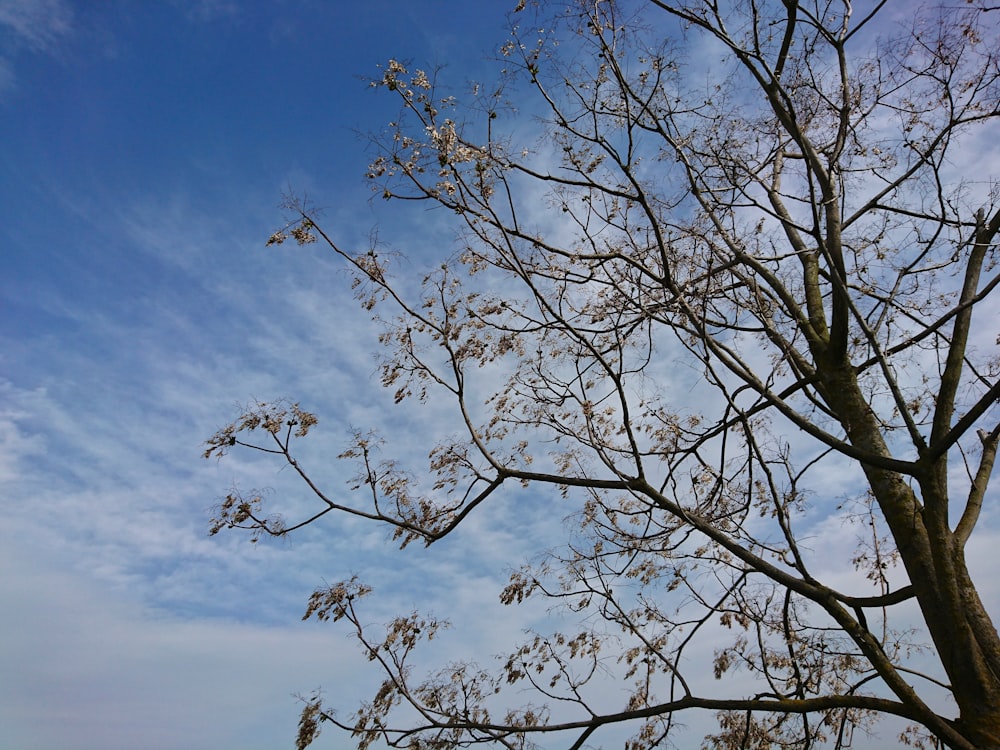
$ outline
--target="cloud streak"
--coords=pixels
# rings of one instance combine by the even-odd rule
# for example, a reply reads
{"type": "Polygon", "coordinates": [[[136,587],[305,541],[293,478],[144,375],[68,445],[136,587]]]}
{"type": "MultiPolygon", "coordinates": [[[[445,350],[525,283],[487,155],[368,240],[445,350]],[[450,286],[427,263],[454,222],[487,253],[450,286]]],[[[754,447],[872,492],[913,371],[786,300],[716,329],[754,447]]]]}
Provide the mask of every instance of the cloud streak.
{"type": "Polygon", "coordinates": [[[62,38],[70,33],[73,27],[74,14],[70,5],[62,0],[3,0],[0,4],[0,24],[15,41],[26,45],[33,50],[39,52],[49,52],[62,38]]]}
{"type": "MultiPolygon", "coordinates": [[[[434,4],[411,3],[395,17],[388,2],[324,11],[322,2],[301,13],[282,3],[294,44],[266,44],[280,20],[230,2],[192,4],[186,18],[176,4],[126,4],[119,27],[102,15],[107,36],[121,42],[122,59],[81,67],[64,90],[131,142],[128,159],[109,164],[76,142],[78,101],[17,121],[17,133],[40,133],[36,141],[11,137],[0,164],[18,176],[18,191],[0,205],[0,231],[7,243],[0,275],[0,484],[0,571],[0,745],[19,748],[246,750],[291,746],[299,708],[290,694],[323,685],[330,703],[352,709],[378,678],[340,626],[299,622],[311,589],[356,573],[376,588],[363,611],[372,624],[415,609],[455,620],[456,628],[433,643],[416,668],[468,657],[492,668],[492,656],[520,640],[522,627],[548,630],[556,620],[539,601],[513,611],[496,600],[510,569],[565,540],[574,503],[518,490],[486,502],[454,535],[429,548],[395,549],[388,530],[350,517],[330,517],[287,540],[251,545],[236,533],[207,538],[209,507],[234,484],[260,488],[291,519],[313,507],[307,491],[282,464],[236,453],[220,463],[201,460],[202,442],[237,413],[239,402],[288,396],[319,415],[320,423],[301,446],[301,458],[326,491],[346,500],[351,467],[335,459],[353,429],[379,428],[394,440],[385,452],[425,466],[429,447],[453,427],[450,411],[438,403],[397,408],[377,383],[376,349],[379,328],[352,299],[348,273],[319,247],[264,249],[264,240],[282,222],[276,204],[284,185],[309,188],[330,206],[323,224],[360,249],[379,220],[386,243],[409,253],[398,267],[415,289],[430,258],[436,266],[451,253],[453,234],[441,212],[373,208],[360,178],[367,160],[350,128],[378,127],[376,108],[352,74],[369,73],[386,46],[397,45],[399,56],[431,61],[442,50],[495,48],[500,35],[474,40],[469,19],[483,15],[478,6],[446,18],[434,4]],[[177,101],[177,91],[213,80],[169,121],[153,122],[135,106],[135,90],[108,90],[124,74],[147,85],[146,101],[177,101]],[[251,86],[267,107],[217,113],[215,101],[246,103],[224,87],[249,76],[234,60],[261,62],[251,86]],[[256,122],[245,113],[270,117],[245,151],[233,144],[256,122]],[[52,151],[49,123],[63,123],[64,150],[52,151]],[[337,36],[338,47],[313,58],[323,32],[337,36]],[[433,50],[411,41],[439,39],[433,50]]],[[[0,92],[16,85],[21,68],[53,56],[95,17],[59,0],[0,0],[0,39],[8,43],[0,64],[0,92]]],[[[818,514],[804,520],[817,559],[849,547],[850,535],[818,514]]],[[[697,380],[664,356],[660,393],[695,409],[697,380]]],[[[984,516],[985,531],[969,548],[991,602],[1000,598],[989,577],[998,519],[984,516]]],[[[554,213],[541,195],[532,195],[532,221],[545,228],[554,213]]],[[[828,485],[849,496],[843,472],[831,471],[828,485]]],[[[611,704],[625,697],[620,683],[602,684],[611,704]]],[[[539,147],[539,170],[556,163],[539,147]]],[[[850,571],[841,571],[845,589],[859,581],[850,571]]],[[[983,347],[996,333],[982,330],[983,347]]],[[[486,393],[497,381],[478,382],[486,393]]]]}
{"type": "Polygon", "coordinates": [[[35,53],[54,54],[59,43],[73,32],[74,12],[64,0],[0,0],[0,42],[4,42],[5,53],[0,54],[0,100],[17,86],[16,65],[15,61],[21,50],[26,49],[35,53]]]}
{"type": "Polygon", "coordinates": [[[291,694],[323,682],[336,693],[339,675],[356,674],[364,658],[349,649],[330,649],[330,634],[307,626],[264,627],[227,620],[187,620],[150,613],[131,592],[110,592],[87,576],[54,569],[9,538],[4,540],[1,565],[8,572],[0,583],[0,596],[5,602],[5,634],[0,643],[0,662],[7,677],[0,688],[0,742],[26,750],[71,746],[78,750],[152,749],[241,747],[272,748],[277,737],[294,737],[296,702],[291,694]],[[35,567],[25,565],[34,557],[35,567]]]}

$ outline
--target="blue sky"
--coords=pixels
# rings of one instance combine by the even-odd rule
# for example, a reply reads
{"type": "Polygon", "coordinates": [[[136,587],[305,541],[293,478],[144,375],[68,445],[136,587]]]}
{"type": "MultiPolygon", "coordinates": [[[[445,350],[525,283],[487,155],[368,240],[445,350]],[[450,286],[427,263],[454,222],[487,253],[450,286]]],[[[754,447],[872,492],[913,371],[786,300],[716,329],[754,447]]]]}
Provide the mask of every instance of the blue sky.
{"type": "MultiPolygon", "coordinates": [[[[295,507],[303,497],[290,473],[238,453],[219,463],[202,460],[203,442],[248,400],[290,396],[321,417],[305,456],[324,487],[344,487],[344,468],[334,460],[353,428],[378,427],[399,437],[403,451],[426,452],[428,425],[444,424],[433,403],[408,417],[377,387],[375,328],[353,300],[343,266],[316,248],[265,248],[266,238],[283,223],[279,204],[286,189],[306,194],[325,209],[326,224],[345,245],[364,248],[375,228],[386,245],[404,247],[416,269],[423,259],[438,262],[451,237],[443,216],[373,198],[363,177],[369,154],[364,136],[395,117],[395,102],[365,84],[391,56],[434,69],[456,88],[493,75],[488,56],[502,44],[514,0],[256,0],[0,0],[0,748],[96,750],[258,750],[293,746],[299,707],[293,696],[322,686],[330,702],[352,709],[377,678],[341,629],[298,620],[313,588],[358,573],[377,589],[369,610],[372,623],[417,608],[450,617],[456,628],[427,662],[494,654],[518,638],[519,629],[545,618],[544,610],[508,611],[496,601],[509,570],[560,538],[562,512],[515,491],[470,517],[463,532],[427,550],[415,545],[399,554],[385,530],[347,518],[330,519],[283,542],[252,545],[236,534],[207,538],[209,509],[233,484],[264,489],[295,507]]],[[[994,523],[969,549],[974,568],[985,574],[996,568],[988,551],[1000,537],[994,523]]],[[[1000,602],[1000,580],[983,574],[983,597],[1000,602]]],[[[351,740],[327,732],[317,747],[347,748],[351,740]]],[[[835,526],[823,550],[852,542],[835,526]]]]}
{"type": "MultiPolygon", "coordinates": [[[[290,395],[319,412],[326,482],[342,486],[332,461],[353,426],[395,425],[384,394],[364,387],[375,373],[373,329],[358,312],[338,264],[319,255],[264,248],[264,241],[283,219],[277,205],[288,188],[313,196],[346,241],[364,243],[377,224],[384,238],[432,236],[433,218],[417,213],[398,223],[362,180],[368,154],[362,132],[378,129],[395,114],[394,104],[361,81],[390,57],[446,65],[458,84],[488,68],[483,58],[504,39],[506,0],[470,3],[441,0],[330,2],[0,0],[0,574],[0,748],[249,750],[293,746],[299,707],[292,695],[319,687],[350,708],[365,693],[364,661],[341,631],[298,621],[315,586],[360,572],[385,595],[373,602],[372,620],[435,603],[492,618],[478,632],[499,638],[505,623],[496,597],[505,569],[520,562],[521,538],[503,533],[471,560],[472,534],[455,543],[399,555],[383,530],[339,520],[285,543],[254,546],[235,536],[207,537],[209,508],[236,480],[295,496],[290,478],[259,462],[201,460],[202,443],[248,399],[290,395]]],[[[327,736],[326,747],[348,746],[346,738],[327,736]]],[[[451,641],[456,653],[482,644],[451,641]]]]}

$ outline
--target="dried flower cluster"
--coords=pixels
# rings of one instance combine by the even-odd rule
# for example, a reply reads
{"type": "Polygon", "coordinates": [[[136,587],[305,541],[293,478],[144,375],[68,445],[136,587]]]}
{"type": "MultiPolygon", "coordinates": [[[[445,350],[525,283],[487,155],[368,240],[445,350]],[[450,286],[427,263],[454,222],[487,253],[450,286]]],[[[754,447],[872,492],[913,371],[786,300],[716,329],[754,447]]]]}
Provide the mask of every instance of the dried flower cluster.
{"type": "Polygon", "coordinates": [[[240,445],[252,447],[249,443],[245,443],[237,436],[241,433],[262,430],[270,434],[279,450],[282,446],[287,447],[291,437],[305,437],[318,420],[314,415],[301,409],[298,403],[292,403],[282,400],[273,402],[255,402],[247,406],[238,420],[220,429],[206,442],[207,447],[203,454],[204,458],[223,457],[233,446],[240,445]]]}

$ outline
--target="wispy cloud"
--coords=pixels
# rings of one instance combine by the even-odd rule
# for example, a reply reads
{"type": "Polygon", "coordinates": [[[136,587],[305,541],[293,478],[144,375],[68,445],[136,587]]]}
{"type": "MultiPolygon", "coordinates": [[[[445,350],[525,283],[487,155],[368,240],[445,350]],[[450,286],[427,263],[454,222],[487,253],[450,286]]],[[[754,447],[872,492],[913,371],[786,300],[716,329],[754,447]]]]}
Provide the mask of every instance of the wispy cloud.
{"type": "Polygon", "coordinates": [[[36,51],[48,51],[63,37],[72,31],[74,14],[70,5],[62,0],[0,0],[0,25],[15,42],[24,44],[36,51]]]}
{"type": "Polygon", "coordinates": [[[297,623],[273,627],[216,619],[189,620],[150,612],[132,592],[111,592],[89,576],[54,567],[18,541],[4,537],[0,565],[6,573],[0,581],[0,597],[5,603],[4,636],[0,641],[0,660],[5,678],[0,685],[0,744],[27,750],[67,746],[68,737],[76,750],[124,750],[139,747],[162,750],[234,747],[263,750],[294,737],[297,708],[293,694],[325,684],[331,694],[347,693],[348,684],[337,676],[358,673],[365,659],[352,648],[336,648],[337,640],[329,631],[297,623]]]}
{"type": "Polygon", "coordinates": [[[5,50],[0,55],[0,97],[16,87],[15,59],[22,50],[50,54],[54,53],[59,42],[73,31],[74,13],[70,5],[63,0],[0,0],[0,42],[5,50]]]}
{"type": "MultiPolygon", "coordinates": [[[[396,433],[395,450],[425,459],[428,440],[441,431],[437,409],[426,408],[405,417],[371,381],[376,330],[351,297],[348,277],[318,252],[264,252],[260,237],[224,235],[217,216],[232,216],[228,207],[202,208],[169,196],[145,196],[116,206],[77,204],[92,237],[112,236],[126,248],[120,259],[107,246],[102,263],[119,275],[108,296],[38,295],[32,308],[56,321],[44,340],[19,342],[20,361],[0,387],[0,476],[5,483],[4,569],[18,572],[0,585],[4,611],[19,613],[5,628],[0,671],[15,676],[0,695],[10,744],[25,748],[58,746],[57,737],[85,737],[95,747],[262,747],[293,738],[297,707],[289,694],[323,685],[333,703],[349,708],[370,691],[358,680],[378,678],[352,661],[361,658],[341,628],[298,622],[311,589],[358,572],[377,589],[365,611],[375,624],[414,608],[464,620],[445,640],[450,653],[483,661],[518,639],[520,628],[546,618],[546,611],[513,612],[497,602],[507,571],[543,547],[543,536],[560,534],[562,515],[535,505],[526,494],[484,507],[461,534],[429,549],[397,550],[385,529],[348,518],[332,519],[286,541],[252,546],[236,534],[207,539],[207,509],[237,478],[244,487],[271,488],[275,503],[294,514],[310,501],[299,482],[278,463],[237,454],[220,463],[199,460],[201,441],[233,415],[234,401],[287,395],[301,400],[323,418],[302,455],[330,493],[345,493],[350,467],[332,459],[352,428],[388,422],[396,433]],[[58,732],[45,718],[55,712],[63,718],[58,732]],[[138,276],[127,258],[144,258],[138,276]],[[267,732],[252,733],[247,727],[268,722],[267,732]],[[488,528],[493,544],[481,546],[488,528]]],[[[249,211],[276,215],[269,205],[253,205],[249,211]]]]}
{"type": "Polygon", "coordinates": [[[233,0],[172,0],[172,4],[182,11],[187,19],[191,21],[204,23],[234,16],[239,12],[239,4],[233,0]]]}
{"type": "MultiPolygon", "coordinates": [[[[264,240],[282,221],[275,204],[288,180],[331,205],[324,222],[348,246],[364,249],[370,228],[382,219],[382,239],[411,256],[399,266],[411,292],[426,270],[420,260],[445,260],[454,236],[441,212],[372,208],[354,176],[364,171],[356,140],[337,137],[353,126],[378,127],[371,111],[346,115],[342,110],[375,105],[350,98],[350,75],[366,69],[383,36],[355,32],[400,21],[361,2],[370,28],[341,23],[346,7],[329,12],[351,61],[321,67],[311,58],[295,63],[308,95],[297,95],[279,63],[309,47],[289,44],[268,65],[278,73],[252,82],[271,106],[258,115],[276,117],[250,151],[213,152],[182,121],[214,128],[209,94],[159,129],[132,110],[133,89],[120,108],[131,116],[119,135],[135,138],[151,128],[126,177],[102,163],[86,174],[59,166],[44,183],[47,154],[19,162],[26,196],[18,213],[7,206],[5,229],[22,245],[5,286],[19,315],[0,328],[0,572],[0,746],[47,749],[289,747],[298,715],[292,694],[324,686],[330,703],[350,711],[379,678],[340,626],[298,621],[311,589],[356,573],[376,589],[364,605],[365,621],[377,624],[414,608],[453,620],[456,626],[422,652],[415,670],[467,658],[493,668],[492,656],[522,640],[521,628],[549,629],[554,619],[545,600],[510,609],[497,601],[508,570],[567,539],[566,521],[579,504],[521,489],[489,500],[452,536],[427,549],[415,544],[400,553],[386,529],[347,516],[329,517],[287,540],[251,545],[236,533],[207,538],[208,508],[235,483],[268,491],[276,509],[298,519],[314,505],[300,480],[278,461],[237,453],[219,462],[201,460],[202,441],[236,414],[237,402],[288,396],[321,417],[299,456],[326,491],[347,502],[350,467],[335,459],[353,428],[380,428],[392,438],[385,454],[425,468],[429,445],[455,428],[448,405],[406,403],[399,409],[380,387],[374,358],[379,327],[353,300],[345,269],[316,246],[264,249],[264,240]],[[283,104],[307,100],[334,105],[310,118],[323,121],[322,138],[311,141],[283,104]],[[177,163],[144,164],[140,157],[172,144],[177,163]],[[331,154],[359,158],[337,162],[336,174],[321,171],[331,154]],[[303,138],[301,149],[275,149],[267,135],[283,142],[303,138]],[[200,169],[170,171],[200,158],[200,169]]],[[[267,53],[255,28],[270,28],[275,18],[229,0],[173,1],[165,17],[157,4],[127,4],[129,24],[92,23],[91,7],[62,0],[0,0],[0,97],[32,56],[60,56],[64,47],[100,30],[132,50],[153,49],[140,21],[180,21],[172,32],[185,46],[161,43],[143,80],[168,102],[180,86],[196,86],[215,66],[247,61],[194,24],[237,17],[257,56],[267,53]]],[[[826,504],[805,520],[806,543],[817,560],[851,555],[851,530],[825,519],[826,504]]],[[[655,386],[685,404],[696,403],[699,391],[667,356],[655,386]]],[[[404,53],[445,23],[430,10],[424,24],[401,24],[404,53]]],[[[554,211],[543,195],[530,194],[531,223],[550,231],[554,211]]],[[[971,552],[986,578],[998,524],[990,517],[991,530],[971,552]]],[[[290,28],[322,30],[316,15],[281,4],[290,28]]],[[[827,484],[848,496],[843,470],[831,466],[827,484]]],[[[607,706],[625,699],[622,682],[607,680],[607,706]]],[[[247,125],[231,112],[220,118],[228,137],[247,125]]],[[[96,106],[109,106],[107,77],[94,86],[96,106]]],[[[464,22],[446,37],[478,45],[464,22]]],[[[477,373],[475,388],[499,387],[493,373],[477,373]]],[[[557,168],[551,154],[539,147],[537,168],[557,168]]],[[[834,568],[847,588],[856,584],[858,575],[834,568]]],[[[689,656],[709,664],[712,644],[689,656]]],[[[79,147],[63,161],[88,163],[79,147]]],[[[252,74],[234,67],[228,82],[252,74]]]]}

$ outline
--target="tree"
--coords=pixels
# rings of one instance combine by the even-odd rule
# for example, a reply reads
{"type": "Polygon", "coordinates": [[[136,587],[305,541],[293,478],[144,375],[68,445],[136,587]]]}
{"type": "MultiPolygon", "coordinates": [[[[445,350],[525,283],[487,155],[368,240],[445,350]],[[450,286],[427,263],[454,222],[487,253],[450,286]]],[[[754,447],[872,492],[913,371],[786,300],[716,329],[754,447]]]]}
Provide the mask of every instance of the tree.
{"type": "Polygon", "coordinates": [[[397,619],[377,638],[358,612],[367,586],[355,579],[315,591],[305,616],[347,621],[370,659],[385,672],[382,688],[347,721],[313,697],[306,700],[297,746],[307,746],[324,720],[353,733],[362,749],[375,742],[422,749],[473,745],[582,747],[612,726],[632,727],[631,749],[667,743],[687,711],[710,710],[718,717],[707,748],[842,747],[884,715],[905,719],[901,741],[919,746],[1000,747],[1000,638],[966,565],[965,551],[986,504],[1000,430],[996,317],[998,188],[983,150],[1000,111],[999,13],[981,0],[918,9],[882,2],[759,0],[584,0],[529,7],[521,0],[496,87],[476,87],[463,103],[439,91],[431,75],[391,60],[373,84],[398,97],[403,113],[383,136],[368,176],[389,201],[424,201],[450,211],[459,230],[456,248],[412,295],[381,247],[350,253],[322,228],[311,206],[293,202],[291,220],[268,244],[322,242],[353,269],[357,296],[383,323],[381,376],[398,401],[449,401],[464,430],[435,446],[421,473],[378,458],[378,440],[360,431],[342,457],[359,463],[358,504],[343,503],[320,490],[293,451],[317,418],[294,403],[256,404],[209,440],[206,457],[243,447],[275,454],[299,473],[319,503],[313,516],[290,524],[264,513],[261,497],[231,493],[220,506],[213,526],[281,536],[337,510],[392,525],[401,543],[439,541],[512,484],[573,503],[577,523],[566,546],[515,572],[500,597],[508,605],[543,596],[578,614],[579,632],[535,636],[514,647],[494,674],[473,664],[452,664],[425,678],[414,677],[406,659],[442,623],[415,615],[397,619]],[[812,535],[831,519],[856,521],[860,546],[839,567],[812,535]],[[606,673],[632,687],[622,705],[595,704],[606,673]],[[536,115],[543,135],[522,148],[513,135],[526,122],[510,102],[536,115]],[[704,640],[715,645],[713,663],[691,666],[684,657],[704,640]],[[707,693],[693,671],[728,677],[707,693]],[[526,686],[535,699],[517,708],[526,686]]]}

